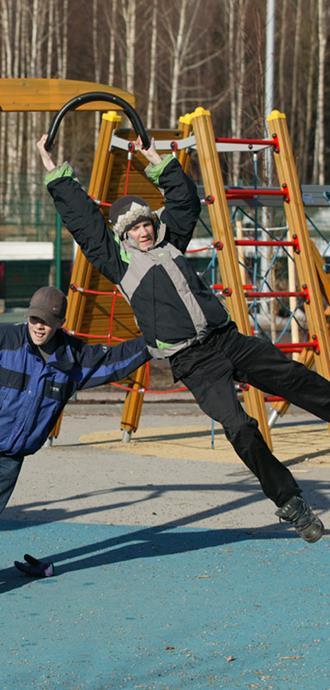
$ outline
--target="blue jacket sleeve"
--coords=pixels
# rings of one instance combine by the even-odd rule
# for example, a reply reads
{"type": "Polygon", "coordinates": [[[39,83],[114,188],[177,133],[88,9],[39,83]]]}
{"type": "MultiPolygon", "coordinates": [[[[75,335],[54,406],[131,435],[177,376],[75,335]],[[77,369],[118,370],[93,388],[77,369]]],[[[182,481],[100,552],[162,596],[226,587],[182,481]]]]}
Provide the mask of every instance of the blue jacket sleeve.
{"type": "Polygon", "coordinates": [[[126,341],[116,346],[112,347],[100,345],[92,345],[82,344],[80,351],[76,353],[76,359],[81,371],[81,377],[77,386],[78,390],[96,387],[111,382],[122,380],[151,358],[143,337],[142,336],[132,340],[126,341]]]}

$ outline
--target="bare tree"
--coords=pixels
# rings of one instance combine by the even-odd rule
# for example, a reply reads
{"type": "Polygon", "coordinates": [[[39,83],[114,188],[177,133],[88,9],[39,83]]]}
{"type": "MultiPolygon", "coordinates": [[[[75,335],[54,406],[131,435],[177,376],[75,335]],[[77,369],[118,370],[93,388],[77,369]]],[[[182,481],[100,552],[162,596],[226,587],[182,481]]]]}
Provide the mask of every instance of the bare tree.
{"type": "Polygon", "coordinates": [[[288,23],[287,20],[288,0],[282,0],[278,34],[279,38],[279,58],[278,81],[279,108],[283,113],[285,109],[285,87],[286,81],[285,60],[285,56],[287,45],[287,27],[288,23]]]}
{"type": "Polygon", "coordinates": [[[126,88],[128,92],[133,93],[134,89],[135,63],[136,24],[136,0],[121,0],[122,14],[124,19],[126,32],[126,88]]]}
{"type": "Polygon", "coordinates": [[[308,159],[310,146],[312,139],[313,127],[312,129],[313,117],[313,113],[315,90],[314,86],[315,82],[317,43],[317,0],[312,0],[310,5],[309,28],[309,38],[308,65],[306,65],[307,82],[306,89],[305,126],[300,128],[300,135],[297,148],[301,155],[301,159],[300,174],[302,182],[307,181],[308,159]]]}
{"type": "Polygon", "coordinates": [[[115,64],[116,37],[117,17],[117,0],[112,0],[111,7],[110,23],[109,44],[109,51],[108,74],[108,84],[110,85],[114,84],[115,64]]]}
{"type": "MultiPolygon", "coordinates": [[[[263,131],[264,121],[263,103],[265,0],[253,0],[168,0],[164,3],[154,0],[45,0],[0,0],[0,56],[2,77],[52,77],[84,79],[91,74],[94,81],[101,81],[103,76],[109,83],[135,93],[140,113],[148,126],[176,127],[178,116],[200,104],[211,110],[216,130],[223,135],[256,135],[263,131]],[[76,31],[68,38],[70,13],[74,14],[76,31]]],[[[325,180],[325,139],[324,123],[329,101],[328,76],[325,72],[326,46],[330,16],[325,0],[278,0],[276,7],[278,29],[275,38],[275,51],[277,56],[276,105],[286,113],[297,156],[305,181],[312,172],[314,181],[325,180]]],[[[32,176],[36,171],[35,140],[48,121],[46,116],[10,113],[2,116],[0,124],[0,150],[3,170],[16,182],[20,170],[32,176]]],[[[248,177],[249,169],[244,156],[237,154],[226,163],[234,182],[248,177]]],[[[58,158],[62,158],[64,138],[70,127],[70,117],[61,126],[57,140],[58,158]]],[[[79,165],[90,164],[90,142],[83,147],[79,146],[79,165]]],[[[7,183],[8,200],[14,188],[7,183]]]]}
{"type": "MultiPolygon", "coordinates": [[[[246,0],[232,0],[227,7],[228,11],[228,61],[230,92],[231,128],[232,136],[242,137],[243,108],[243,98],[246,68],[245,61],[245,22],[247,5],[246,0]]],[[[234,151],[232,158],[232,177],[234,184],[238,184],[240,172],[240,152],[234,151]]]]}
{"type": "Polygon", "coordinates": [[[317,101],[316,130],[313,169],[313,182],[320,184],[324,184],[324,132],[324,85],[325,61],[327,34],[326,25],[325,0],[318,0],[318,43],[319,47],[318,52],[318,78],[317,101]]]}
{"type": "MultiPolygon", "coordinates": [[[[69,19],[68,6],[68,0],[63,0],[60,8],[57,1],[55,4],[54,9],[55,7],[56,47],[57,72],[59,77],[63,79],[67,79],[68,63],[68,23],[69,19]]],[[[63,121],[57,137],[58,151],[58,159],[61,160],[63,159],[65,132],[65,121],[63,121]]]]}
{"type": "Polygon", "coordinates": [[[294,45],[293,64],[291,90],[292,97],[291,106],[290,129],[292,138],[294,138],[295,129],[297,120],[297,108],[299,84],[299,76],[301,64],[300,62],[301,52],[301,35],[302,13],[302,0],[297,0],[297,7],[295,23],[295,32],[294,45]]]}
{"type": "Polygon", "coordinates": [[[157,57],[157,20],[158,4],[157,0],[153,0],[152,10],[151,31],[150,63],[148,98],[147,109],[147,127],[151,129],[155,108],[156,79],[157,57]]]}

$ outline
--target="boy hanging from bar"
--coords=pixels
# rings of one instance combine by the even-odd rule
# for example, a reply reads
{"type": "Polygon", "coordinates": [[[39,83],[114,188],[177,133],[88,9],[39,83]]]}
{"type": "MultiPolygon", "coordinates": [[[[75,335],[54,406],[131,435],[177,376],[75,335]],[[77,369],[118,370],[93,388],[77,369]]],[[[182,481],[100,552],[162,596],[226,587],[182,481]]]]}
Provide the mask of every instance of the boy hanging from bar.
{"type": "Polygon", "coordinates": [[[272,454],[259,430],[257,421],[247,414],[237,398],[234,380],[247,383],[271,395],[278,395],[326,421],[330,421],[330,382],[282,354],[269,340],[241,334],[221,303],[196,273],[185,254],[200,212],[200,203],[195,185],[172,154],[161,158],[157,152],[153,140],[149,149],[143,149],[139,137],[135,147],[142,152],[149,164],[145,170],[147,177],[164,192],[164,207],[155,213],[142,198],[126,195],[112,203],[108,224],[97,206],[87,195],[75,177],[72,167],[67,163],[56,166],[45,146],[47,135],[43,135],[37,145],[47,174],[45,181],[63,222],[90,262],[120,289],[134,310],[139,326],[146,339],[152,357],[169,359],[175,382],[180,379],[192,393],[201,409],[213,419],[221,423],[228,439],[241,459],[258,479],[264,492],[277,506],[276,515],[294,526],[299,536],[309,542],[317,542],[325,531],[322,522],[312,511],[290,471],[272,454]]]}

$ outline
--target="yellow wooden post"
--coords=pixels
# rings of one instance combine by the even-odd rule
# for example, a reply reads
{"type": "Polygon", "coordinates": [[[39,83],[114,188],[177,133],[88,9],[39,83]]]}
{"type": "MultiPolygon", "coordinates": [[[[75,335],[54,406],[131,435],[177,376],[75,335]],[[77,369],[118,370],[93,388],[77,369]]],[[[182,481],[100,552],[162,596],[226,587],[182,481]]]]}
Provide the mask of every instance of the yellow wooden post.
{"type": "MultiPolygon", "coordinates": [[[[106,177],[106,171],[110,164],[110,145],[112,133],[117,125],[121,120],[121,117],[116,112],[111,112],[103,114],[98,143],[93,165],[89,187],[89,195],[100,200],[106,200],[108,189],[105,188],[104,181],[106,177]]],[[[71,289],[68,295],[68,303],[65,327],[68,331],[79,332],[83,317],[86,304],[86,295],[71,289]]],[[[92,266],[85,257],[80,248],[78,248],[74,263],[70,282],[71,284],[85,289],[89,288],[92,266]]],[[[50,435],[50,439],[58,437],[62,419],[62,415],[58,420],[50,435]]]]}
{"type": "MultiPolygon", "coordinates": [[[[107,170],[112,165],[110,149],[110,145],[112,134],[122,118],[116,113],[111,111],[102,115],[102,122],[88,190],[90,196],[101,201],[107,200],[108,189],[105,184],[107,177],[107,170]]],[[[67,329],[79,332],[86,304],[86,296],[78,291],[70,290],[68,297],[68,306],[66,323],[65,325],[67,329]]],[[[70,283],[88,290],[92,271],[92,266],[79,248],[77,252],[70,283]]]]}
{"type": "MultiPolygon", "coordinates": [[[[180,133],[180,137],[183,139],[187,138],[191,132],[192,127],[190,114],[179,117],[179,124],[178,128],[180,133]]],[[[185,148],[181,149],[178,155],[178,160],[180,164],[185,171],[185,172],[189,172],[189,163],[190,163],[189,159],[188,150],[185,148]]]]}
{"type": "MultiPolygon", "coordinates": [[[[196,140],[196,145],[204,186],[205,196],[210,195],[214,197],[214,203],[208,206],[210,218],[214,239],[223,245],[223,249],[218,252],[218,259],[222,280],[225,286],[232,290],[232,294],[227,300],[227,305],[232,317],[236,322],[240,331],[245,334],[251,334],[247,306],[242,285],[236,249],[218,154],[216,149],[214,132],[210,112],[202,108],[198,108],[190,115],[196,140]]],[[[270,449],[272,445],[264,401],[262,393],[251,386],[244,394],[244,399],[248,413],[258,420],[261,432],[270,449]]]]}
{"type": "MultiPolygon", "coordinates": [[[[145,365],[135,372],[135,381],[131,389],[127,394],[123,408],[121,418],[121,428],[124,432],[123,437],[123,441],[130,441],[131,433],[137,430],[141,415],[144,398],[144,388],[146,384],[147,374],[147,369],[145,365]]],[[[186,138],[191,130],[191,121],[182,116],[179,121],[179,126],[180,138],[186,138]]],[[[181,165],[186,171],[189,167],[189,157],[186,149],[181,149],[178,155],[178,159],[181,165]]]]}
{"type": "Polygon", "coordinates": [[[131,433],[137,430],[140,419],[144,397],[144,388],[146,384],[147,374],[147,369],[146,365],[144,365],[135,371],[134,376],[134,382],[131,389],[128,393],[125,400],[121,417],[121,428],[124,432],[123,437],[123,441],[130,441],[131,433]]]}
{"type": "Polygon", "coordinates": [[[319,344],[320,351],[314,358],[317,371],[326,378],[330,380],[330,353],[329,336],[317,272],[313,258],[312,242],[309,236],[298,177],[285,115],[275,109],[267,118],[269,131],[272,136],[277,137],[278,147],[274,154],[276,168],[280,186],[287,188],[289,200],[283,204],[291,239],[295,236],[299,242],[300,252],[295,254],[295,261],[301,290],[306,285],[309,295],[309,301],[305,303],[305,310],[310,336],[316,336],[319,344]]]}

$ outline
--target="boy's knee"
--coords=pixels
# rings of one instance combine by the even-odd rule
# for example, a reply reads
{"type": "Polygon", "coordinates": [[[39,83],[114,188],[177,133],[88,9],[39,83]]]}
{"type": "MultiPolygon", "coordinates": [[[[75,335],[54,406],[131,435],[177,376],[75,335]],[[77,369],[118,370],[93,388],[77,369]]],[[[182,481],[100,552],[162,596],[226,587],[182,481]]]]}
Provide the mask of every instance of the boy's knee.
{"type": "Polygon", "coordinates": [[[231,443],[237,450],[243,450],[250,446],[253,441],[258,433],[258,421],[252,418],[247,421],[243,421],[237,425],[230,427],[230,429],[225,429],[225,433],[227,438],[231,443]]]}

